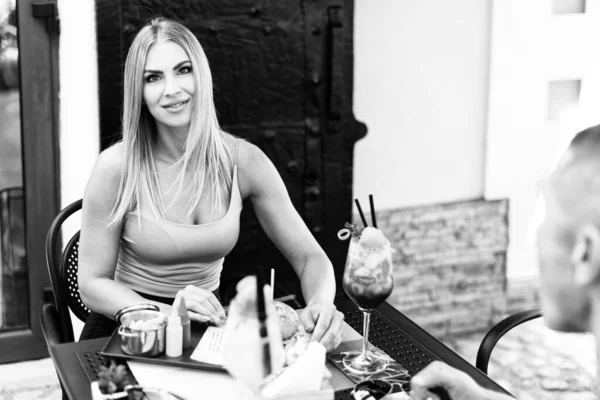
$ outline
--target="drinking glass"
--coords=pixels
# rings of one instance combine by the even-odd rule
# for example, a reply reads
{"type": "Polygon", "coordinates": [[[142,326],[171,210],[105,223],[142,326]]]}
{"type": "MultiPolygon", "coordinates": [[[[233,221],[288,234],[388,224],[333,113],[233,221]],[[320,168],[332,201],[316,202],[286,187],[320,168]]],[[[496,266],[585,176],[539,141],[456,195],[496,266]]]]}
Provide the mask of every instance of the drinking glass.
{"type": "Polygon", "coordinates": [[[343,288],[345,292],[364,314],[363,328],[363,336],[362,351],[351,351],[345,358],[345,367],[350,371],[356,374],[373,374],[383,371],[388,363],[386,359],[369,348],[368,340],[370,317],[372,310],[380,305],[391,294],[393,287],[392,258],[392,250],[387,239],[385,244],[380,246],[366,246],[361,243],[359,238],[352,236],[348,250],[343,277],[343,288]]]}

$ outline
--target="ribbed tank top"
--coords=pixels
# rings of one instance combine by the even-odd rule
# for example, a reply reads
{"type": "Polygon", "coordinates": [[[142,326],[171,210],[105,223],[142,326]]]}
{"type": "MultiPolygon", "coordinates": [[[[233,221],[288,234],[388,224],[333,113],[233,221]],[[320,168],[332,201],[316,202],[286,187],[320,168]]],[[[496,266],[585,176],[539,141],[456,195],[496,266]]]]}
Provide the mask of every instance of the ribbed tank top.
{"type": "Polygon", "coordinates": [[[124,222],[114,279],[136,291],[164,297],[173,298],[178,291],[189,285],[212,291],[218,288],[224,257],[235,247],[239,234],[239,226],[242,201],[237,178],[237,152],[240,140],[236,144],[235,164],[233,168],[231,196],[226,214],[217,221],[197,225],[179,224],[163,218],[145,214],[138,211],[129,213],[124,222]]]}

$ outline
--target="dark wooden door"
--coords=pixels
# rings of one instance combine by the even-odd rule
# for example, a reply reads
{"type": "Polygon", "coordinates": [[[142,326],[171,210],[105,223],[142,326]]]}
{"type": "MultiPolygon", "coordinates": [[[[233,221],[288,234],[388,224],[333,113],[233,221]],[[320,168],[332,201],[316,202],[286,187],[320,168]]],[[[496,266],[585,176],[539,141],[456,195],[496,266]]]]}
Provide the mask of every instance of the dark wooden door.
{"type": "MultiPolygon", "coordinates": [[[[96,0],[97,8],[102,148],[106,148],[118,138],[121,104],[114,100],[121,98],[122,68],[129,45],[138,29],[153,16],[163,16],[180,21],[194,32],[207,53],[213,76],[215,101],[220,123],[224,129],[257,145],[270,157],[284,180],[293,203],[311,231],[324,248],[334,265],[338,284],[341,280],[347,244],[338,240],[336,234],[351,217],[352,203],[352,175],[354,143],[367,132],[365,126],[355,120],[352,111],[353,63],[353,0],[202,0],[192,1],[170,0],[96,0]]],[[[255,217],[250,204],[245,204],[242,216],[242,231],[236,248],[226,259],[223,275],[223,287],[233,277],[250,274],[256,264],[277,268],[277,283],[284,284],[289,291],[299,292],[299,282],[287,262],[264,234],[255,217]]]]}
{"type": "Polygon", "coordinates": [[[58,38],[55,2],[37,2],[33,0],[20,0],[16,2],[5,2],[0,12],[7,12],[10,17],[0,22],[0,364],[47,356],[47,349],[40,325],[40,312],[43,302],[53,300],[45,295],[50,284],[45,261],[44,245],[46,233],[59,206],[58,132],[57,127],[58,38]]]}

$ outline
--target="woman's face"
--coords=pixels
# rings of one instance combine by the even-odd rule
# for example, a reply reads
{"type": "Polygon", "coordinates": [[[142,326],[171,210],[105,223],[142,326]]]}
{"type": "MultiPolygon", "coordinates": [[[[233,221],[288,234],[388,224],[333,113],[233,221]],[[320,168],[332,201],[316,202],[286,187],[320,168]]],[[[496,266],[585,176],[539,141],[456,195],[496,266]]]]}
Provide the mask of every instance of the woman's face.
{"type": "Polygon", "coordinates": [[[156,121],[158,129],[176,133],[181,132],[187,133],[190,125],[191,113],[195,83],[192,71],[192,65],[188,56],[184,49],[174,42],[167,40],[159,40],[151,45],[148,52],[144,69],[143,99],[149,111],[156,121]]]}

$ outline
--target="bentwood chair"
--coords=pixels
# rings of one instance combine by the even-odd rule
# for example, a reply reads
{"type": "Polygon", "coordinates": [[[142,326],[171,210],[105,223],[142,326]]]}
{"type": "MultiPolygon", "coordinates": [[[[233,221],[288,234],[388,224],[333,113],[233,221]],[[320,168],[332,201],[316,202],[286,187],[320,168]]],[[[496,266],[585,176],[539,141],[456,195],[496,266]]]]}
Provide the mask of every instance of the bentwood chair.
{"type": "MultiPolygon", "coordinates": [[[[62,328],[58,312],[55,305],[51,303],[45,303],[42,308],[40,316],[40,320],[43,333],[46,343],[49,346],[64,343],[62,328]]],[[[63,393],[63,400],[68,400],[68,399],[65,393],[63,383],[59,375],[58,379],[63,393]]]]}
{"type": "Polygon", "coordinates": [[[505,318],[489,330],[479,347],[476,359],[476,367],[487,374],[488,366],[492,350],[498,341],[508,332],[515,327],[523,323],[542,316],[540,307],[528,310],[517,312],[505,318]]]}
{"type": "MultiPolygon", "coordinates": [[[[61,229],[63,224],[68,218],[81,209],[83,200],[78,200],[61,210],[55,218],[48,231],[45,244],[46,262],[52,286],[54,297],[54,304],[50,303],[44,304],[40,314],[40,319],[43,335],[48,346],[63,343],[74,342],[73,327],[70,310],[78,319],[85,321],[90,312],[82,301],[79,293],[77,279],[78,261],[79,231],[72,237],[64,248],[58,248],[61,244],[61,229]]],[[[63,400],[68,399],[63,389],[63,400]]],[[[65,387],[59,377],[61,388],[65,387]]]]}
{"type": "Polygon", "coordinates": [[[60,339],[62,343],[74,341],[73,326],[69,310],[84,323],[90,312],[81,299],[78,287],[77,276],[78,266],[79,230],[74,234],[63,249],[59,248],[61,244],[61,229],[64,222],[71,216],[82,208],[82,199],[72,203],[61,210],[52,223],[47,234],[45,247],[47,268],[49,273],[54,294],[55,305],[60,323],[60,339]]]}

